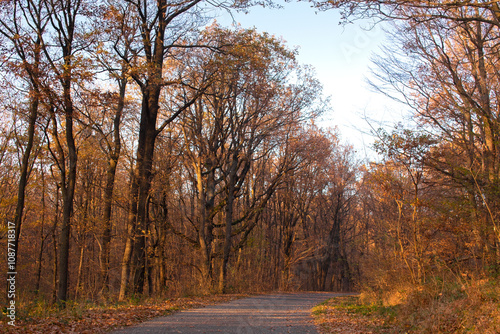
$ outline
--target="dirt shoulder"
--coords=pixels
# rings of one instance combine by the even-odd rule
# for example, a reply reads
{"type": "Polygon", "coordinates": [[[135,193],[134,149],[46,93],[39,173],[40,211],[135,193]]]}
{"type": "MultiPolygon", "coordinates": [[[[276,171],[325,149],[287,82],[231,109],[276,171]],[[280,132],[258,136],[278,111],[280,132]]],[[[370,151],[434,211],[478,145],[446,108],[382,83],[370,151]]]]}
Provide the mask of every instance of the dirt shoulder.
{"type": "Polygon", "coordinates": [[[43,334],[62,333],[107,333],[114,329],[135,325],[153,318],[170,314],[180,310],[203,307],[226,302],[248,296],[240,294],[218,295],[176,298],[165,300],[146,300],[136,305],[124,304],[103,305],[75,304],[69,304],[63,311],[47,305],[30,305],[32,309],[25,311],[23,317],[15,321],[15,326],[8,325],[4,322],[0,323],[0,333],[16,333],[29,334],[39,333],[43,334]],[[33,308],[42,308],[39,310],[33,308]]]}
{"type": "Polygon", "coordinates": [[[388,325],[387,321],[391,319],[392,309],[373,305],[366,305],[359,303],[359,298],[356,296],[343,296],[331,299],[315,307],[312,311],[313,316],[318,329],[321,334],[341,333],[354,334],[367,334],[384,332],[388,325]]]}

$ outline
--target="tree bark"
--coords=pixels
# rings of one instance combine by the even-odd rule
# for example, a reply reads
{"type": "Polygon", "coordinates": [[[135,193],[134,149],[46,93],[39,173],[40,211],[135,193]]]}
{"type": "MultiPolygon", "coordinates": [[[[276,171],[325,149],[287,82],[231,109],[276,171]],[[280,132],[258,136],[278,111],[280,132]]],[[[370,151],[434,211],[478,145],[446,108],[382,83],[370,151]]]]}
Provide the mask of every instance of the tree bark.
{"type": "Polygon", "coordinates": [[[233,157],[231,163],[227,183],[227,198],[225,210],[225,235],[223,253],[223,258],[221,271],[221,275],[219,283],[219,289],[220,293],[227,293],[227,279],[228,263],[230,254],[231,246],[232,235],[233,214],[235,195],[236,176],[238,164],[238,160],[237,151],[231,156],[233,157]]]}
{"type": "Polygon", "coordinates": [[[106,174],[106,183],[104,193],[103,236],[102,237],[101,268],[101,281],[102,287],[101,291],[107,291],[109,282],[109,270],[110,250],[112,223],[111,224],[112,203],[116,172],[121,150],[120,128],[121,120],[125,102],[125,96],[127,79],[123,76],[120,80],[119,85],[120,89],[113,124],[113,147],[110,147],[109,158],[106,174]]]}
{"type": "Polygon", "coordinates": [[[133,164],[131,167],[131,173],[130,177],[131,181],[131,190],[130,195],[129,214],[127,219],[126,234],[127,232],[125,245],[123,258],[122,259],[121,270],[120,291],[118,300],[122,301],[125,299],[127,291],[130,273],[130,268],[132,256],[133,248],[133,244],[135,232],[135,220],[137,213],[137,199],[136,195],[137,191],[135,188],[138,184],[134,180],[135,177],[133,164]]]}

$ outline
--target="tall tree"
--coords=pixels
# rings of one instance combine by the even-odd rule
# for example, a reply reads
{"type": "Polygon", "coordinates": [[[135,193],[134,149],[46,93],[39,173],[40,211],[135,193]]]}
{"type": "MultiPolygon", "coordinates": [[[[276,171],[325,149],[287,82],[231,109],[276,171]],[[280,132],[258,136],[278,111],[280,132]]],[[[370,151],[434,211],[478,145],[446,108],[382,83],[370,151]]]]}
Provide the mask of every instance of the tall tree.
{"type": "Polygon", "coordinates": [[[99,43],[95,48],[93,56],[96,60],[96,65],[108,74],[108,79],[112,85],[116,85],[115,91],[101,91],[105,89],[98,87],[94,97],[102,101],[95,106],[102,111],[95,115],[87,114],[88,121],[102,138],[102,149],[108,158],[107,162],[106,179],[103,196],[103,213],[100,262],[102,291],[107,291],[109,282],[109,270],[112,223],[112,208],[118,163],[122,152],[121,127],[123,122],[124,112],[128,104],[126,96],[130,78],[129,74],[131,57],[133,57],[131,47],[138,30],[137,23],[131,20],[130,3],[123,6],[116,6],[111,4],[102,11],[98,11],[96,15],[103,15],[107,18],[104,22],[106,28],[102,29],[100,19],[95,21],[98,26],[94,27],[99,37],[99,43]],[[107,122],[108,117],[111,121],[107,122]]]}
{"type": "Polygon", "coordinates": [[[13,244],[14,260],[12,266],[8,268],[7,272],[17,272],[17,261],[19,250],[19,241],[25,204],[26,192],[29,177],[32,151],[34,143],[36,127],[39,111],[41,88],[39,83],[42,79],[41,70],[42,35],[43,37],[48,21],[47,14],[41,1],[9,1],[1,4],[2,15],[0,22],[0,33],[9,43],[8,47],[14,56],[9,62],[12,71],[22,73],[22,81],[29,86],[28,93],[29,105],[27,131],[27,140],[23,152],[20,167],[20,174],[15,215],[13,221],[15,225],[15,238],[13,244]]]}
{"type": "Polygon", "coordinates": [[[78,80],[89,79],[85,76],[88,73],[83,55],[84,48],[88,46],[89,40],[85,40],[84,12],[89,10],[89,4],[81,0],[73,1],[44,1],[43,5],[49,14],[51,34],[43,37],[43,53],[46,57],[51,77],[54,81],[46,86],[49,114],[51,121],[51,142],[50,146],[51,154],[59,171],[62,199],[62,211],[61,230],[59,243],[58,276],[58,285],[57,300],[64,303],[68,297],[69,269],[70,240],[77,172],[77,160],[78,160],[74,126],[77,115],[77,111],[74,105],[74,89],[78,80]],[[59,130],[60,125],[65,130],[59,130]]]}

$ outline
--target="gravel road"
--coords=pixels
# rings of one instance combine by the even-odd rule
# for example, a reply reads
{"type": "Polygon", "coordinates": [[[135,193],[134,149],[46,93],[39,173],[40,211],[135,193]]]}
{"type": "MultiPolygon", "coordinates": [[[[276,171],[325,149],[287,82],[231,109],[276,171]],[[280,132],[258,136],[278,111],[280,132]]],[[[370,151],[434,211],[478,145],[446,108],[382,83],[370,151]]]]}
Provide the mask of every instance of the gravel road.
{"type": "Polygon", "coordinates": [[[236,300],[223,304],[208,306],[204,308],[182,311],[169,316],[161,317],[143,323],[137,326],[130,327],[112,332],[112,334],[167,333],[205,333],[258,334],[271,333],[275,334],[288,333],[294,334],[317,333],[311,317],[311,308],[327,299],[345,294],[318,292],[306,293],[288,293],[253,297],[236,300]]]}

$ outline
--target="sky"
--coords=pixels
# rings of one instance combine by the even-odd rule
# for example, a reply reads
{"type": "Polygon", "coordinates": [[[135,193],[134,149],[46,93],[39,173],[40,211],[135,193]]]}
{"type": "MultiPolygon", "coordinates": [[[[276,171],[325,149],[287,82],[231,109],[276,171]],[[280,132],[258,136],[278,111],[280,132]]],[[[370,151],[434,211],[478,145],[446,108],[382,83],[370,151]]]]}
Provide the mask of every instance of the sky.
{"type": "Polygon", "coordinates": [[[376,52],[380,52],[379,48],[384,42],[386,34],[380,26],[368,29],[371,25],[368,21],[362,21],[347,25],[340,25],[340,14],[338,10],[318,11],[306,2],[280,2],[283,8],[276,9],[257,7],[251,8],[249,13],[232,13],[233,17],[227,13],[223,13],[215,20],[226,27],[238,22],[243,28],[255,28],[260,32],[267,32],[284,39],[289,47],[299,47],[298,63],[312,65],[316,70],[316,77],[322,82],[324,95],[331,97],[332,112],[325,115],[319,125],[324,126],[338,126],[343,142],[353,145],[360,155],[372,155],[369,151],[373,138],[368,134],[370,126],[365,119],[371,119],[372,126],[379,128],[377,122],[392,123],[402,119],[402,106],[375,92],[369,86],[366,80],[370,75],[371,55],[376,52]]]}

